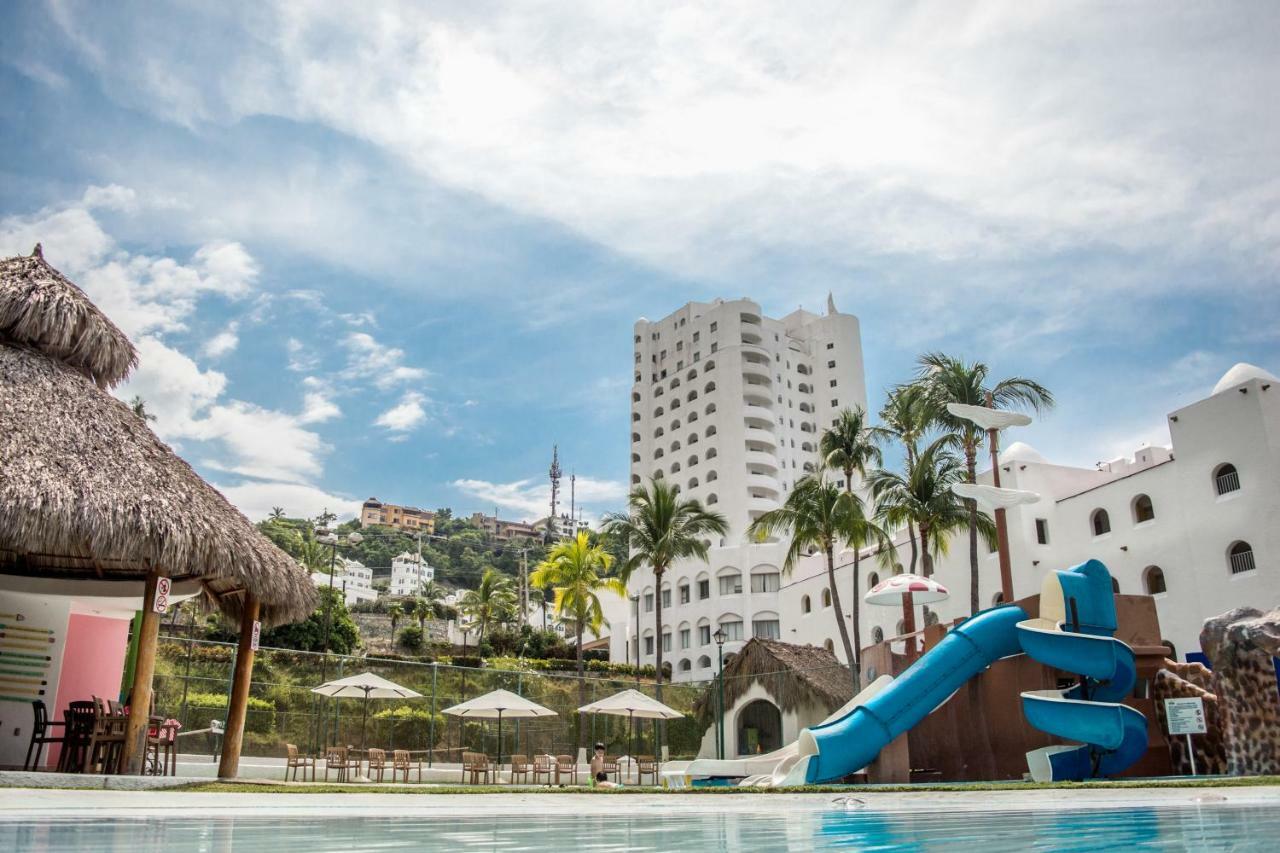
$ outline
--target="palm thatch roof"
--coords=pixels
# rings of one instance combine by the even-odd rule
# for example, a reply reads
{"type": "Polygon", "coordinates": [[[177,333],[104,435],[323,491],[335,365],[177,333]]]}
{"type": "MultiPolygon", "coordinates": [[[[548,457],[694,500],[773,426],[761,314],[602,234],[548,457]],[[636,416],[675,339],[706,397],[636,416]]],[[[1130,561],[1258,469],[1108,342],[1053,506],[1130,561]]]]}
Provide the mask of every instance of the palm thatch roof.
{"type": "Polygon", "coordinates": [[[317,597],[308,575],[155,435],[130,408],[98,387],[123,378],[134,361],[133,346],[80,291],[37,255],[0,261],[0,573],[71,578],[140,580],[155,566],[176,580],[199,578],[210,601],[225,613],[238,618],[246,591],[261,600],[263,621],[273,624],[298,620],[313,611],[317,597]],[[88,343],[60,327],[62,323],[92,340],[88,343]]]}
{"type": "MultiPolygon", "coordinates": [[[[830,652],[818,646],[792,644],[776,640],[753,638],[724,666],[725,704],[728,709],[758,681],[783,712],[794,711],[803,706],[815,705],[831,712],[848,702],[853,695],[850,671],[830,652]]],[[[717,697],[714,690],[706,692],[695,706],[695,714],[701,718],[713,713],[717,697]]]]}
{"type": "Polygon", "coordinates": [[[136,351],[126,335],[103,314],[81,289],[46,262],[38,243],[32,255],[0,259],[0,340],[28,346],[83,372],[103,388],[112,387],[124,379],[138,363],[136,351]]]}

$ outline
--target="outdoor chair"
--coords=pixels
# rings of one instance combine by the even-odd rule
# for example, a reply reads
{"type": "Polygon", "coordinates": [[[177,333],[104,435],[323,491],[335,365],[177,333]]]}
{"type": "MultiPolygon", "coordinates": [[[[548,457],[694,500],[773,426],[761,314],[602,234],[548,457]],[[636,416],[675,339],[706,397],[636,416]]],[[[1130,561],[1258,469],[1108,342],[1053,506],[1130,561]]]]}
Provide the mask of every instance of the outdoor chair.
{"type": "Polygon", "coordinates": [[[463,755],[463,781],[466,782],[469,776],[471,784],[478,784],[480,779],[487,783],[491,780],[494,772],[493,766],[486,754],[466,751],[463,755]]]}
{"type": "Polygon", "coordinates": [[[143,773],[153,775],[176,775],[177,750],[176,741],[179,724],[172,720],[157,720],[153,725],[149,726],[146,738],[143,766],[143,773]]]}
{"type": "Polygon", "coordinates": [[[653,784],[657,786],[658,780],[659,765],[653,756],[641,755],[637,757],[637,763],[638,783],[643,785],[645,776],[650,775],[653,780],[653,784]]]}
{"type": "Polygon", "coordinates": [[[607,776],[612,776],[615,782],[621,782],[621,775],[618,756],[605,756],[602,762],[602,770],[607,776]]]}
{"type": "Polygon", "coordinates": [[[309,766],[311,770],[311,781],[315,782],[316,774],[316,757],[301,755],[296,745],[286,743],[287,757],[285,780],[289,781],[289,771],[293,770],[293,779],[297,782],[298,770],[302,770],[303,781],[306,782],[306,770],[309,766]]]}
{"type": "Polygon", "coordinates": [[[60,744],[65,746],[66,740],[66,721],[54,721],[49,719],[46,704],[41,700],[32,701],[34,716],[34,722],[28,750],[24,764],[23,769],[39,769],[40,761],[44,746],[48,744],[60,744]],[[54,736],[51,732],[54,726],[63,726],[63,734],[54,736]],[[34,762],[32,755],[34,749],[34,762]]]}
{"type": "Polygon", "coordinates": [[[87,747],[94,728],[96,716],[93,701],[72,701],[64,713],[65,727],[65,744],[58,761],[57,772],[82,773],[87,747]]]}
{"type": "Polygon", "coordinates": [[[422,782],[423,759],[419,756],[415,757],[407,750],[396,749],[393,753],[392,773],[394,782],[396,774],[402,772],[405,784],[409,783],[409,772],[416,766],[418,776],[417,781],[422,782]]]}
{"type": "Polygon", "coordinates": [[[327,748],[325,757],[326,769],[324,779],[328,781],[330,769],[334,769],[337,774],[336,778],[338,782],[347,782],[348,758],[348,751],[346,747],[334,746],[327,748]]]}
{"type": "Polygon", "coordinates": [[[100,698],[93,696],[94,720],[85,750],[82,772],[87,772],[100,768],[102,772],[108,774],[116,772],[125,739],[128,716],[123,714],[112,714],[106,702],[100,698]]]}
{"type": "Polygon", "coordinates": [[[548,755],[540,754],[534,756],[532,775],[534,784],[538,784],[540,777],[545,776],[547,785],[552,784],[552,775],[554,771],[554,759],[548,755]]]}
{"type": "Polygon", "coordinates": [[[511,782],[514,784],[523,779],[526,784],[532,771],[532,766],[526,756],[517,754],[510,757],[511,765],[511,782]]]}
{"type": "Polygon", "coordinates": [[[384,774],[387,767],[386,754],[384,749],[378,748],[369,748],[367,758],[368,776],[373,779],[376,771],[376,781],[380,783],[384,781],[384,774]]]}
{"type": "Polygon", "coordinates": [[[578,764],[573,755],[557,755],[555,758],[555,780],[557,785],[562,784],[562,777],[568,776],[571,784],[577,785],[578,764]]]}

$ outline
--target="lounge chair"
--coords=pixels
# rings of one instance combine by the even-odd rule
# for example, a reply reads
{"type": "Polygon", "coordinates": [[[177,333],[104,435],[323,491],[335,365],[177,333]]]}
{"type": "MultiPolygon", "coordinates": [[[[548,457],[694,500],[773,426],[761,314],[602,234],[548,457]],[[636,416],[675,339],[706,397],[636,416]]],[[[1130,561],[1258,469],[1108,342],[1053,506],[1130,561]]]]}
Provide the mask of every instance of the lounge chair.
{"type": "Polygon", "coordinates": [[[488,783],[493,779],[494,767],[485,753],[463,751],[462,775],[465,783],[470,776],[470,784],[478,784],[482,781],[488,783]]]}
{"type": "Polygon", "coordinates": [[[293,770],[293,779],[297,782],[298,770],[302,770],[303,781],[306,782],[306,770],[309,766],[311,770],[311,781],[315,782],[316,768],[316,759],[312,756],[301,755],[296,744],[286,743],[287,757],[285,780],[289,781],[289,771],[293,770]]]}
{"type": "Polygon", "coordinates": [[[65,733],[66,721],[54,721],[49,719],[47,708],[43,701],[37,699],[32,702],[34,717],[34,723],[25,762],[22,769],[39,769],[40,760],[45,744],[51,744],[65,745],[67,739],[65,733]],[[64,733],[56,736],[51,733],[54,726],[63,727],[64,733]],[[34,762],[32,754],[34,750],[34,762]]]}
{"type": "Polygon", "coordinates": [[[618,756],[605,756],[602,762],[602,771],[608,776],[612,775],[613,781],[621,783],[621,775],[618,756]]]}
{"type": "Polygon", "coordinates": [[[659,765],[653,756],[642,755],[637,757],[637,763],[638,783],[644,785],[644,777],[648,775],[652,776],[653,784],[657,786],[658,780],[659,765]]]}
{"type": "Polygon", "coordinates": [[[532,775],[534,784],[538,784],[540,778],[545,776],[547,785],[552,784],[552,777],[554,770],[554,760],[551,756],[543,754],[534,755],[532,775]]]}
{"type": "Polygon", "coordinates": [[[568,776],[571,784],[577,785],[578,764],[573,755],[557,755],[555,758],[555,781],[557,785],[562,784],[562,777],[568,776]]]}
{"type": "Polygon", "coordinates": [[[393,750],[392,768],[393,782],[397,773],[402,772],[406,785],[409,781],[409,771],[415,767],[418,775],[418,782],[422,782],[423,759],[419,756],[414,756],[407,750],[393,750]]]}
{"type": "Polygon", "coordinates": [[[368,769],[368,776],[372,778],[376,775],[376,781],[380,783],[383,781],[387,763],[385,750],[378,748],[370,748],[368,751],[367,763],[368,769]]]}
{"type": "Polygon", "coordinates": [[[511,756],[511,783],[516,783],[522,778],[527,783],[529,775],[531,774],[533,767],[526,756],[517,754],[511,756]]]}

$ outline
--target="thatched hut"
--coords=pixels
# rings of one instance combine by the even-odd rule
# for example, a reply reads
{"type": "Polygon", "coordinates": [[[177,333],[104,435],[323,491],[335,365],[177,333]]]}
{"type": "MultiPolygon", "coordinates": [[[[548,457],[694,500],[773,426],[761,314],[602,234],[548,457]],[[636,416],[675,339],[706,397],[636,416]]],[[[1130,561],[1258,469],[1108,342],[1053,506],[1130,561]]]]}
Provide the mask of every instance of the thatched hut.
{"type": "MultiPolygon", "coordinates": [[[[802,729],[821,721],[853,697],[851,672],[829,651],[821,647],[752,638],[724,666],[724,707],[725,753],[727,758],[766,753],[794,740],[802,729]]],[[[699,755],[706,757],[716,756],[716,727],[720,700],[718,687],[713,684],[694,707],[696,717],[709,723],[699,755]]]]}
{"type": "MultiPolygon", "coordinates": [[[[134,702],[150,697],[151,662],[143,660],[149,633],[153,650],[158,618],[153,605],[156,587],[171,584],[171,600],[198,594],[251,632],[254,621],[276,624],[301,619],[315,607],[316,594],[308,575],[156,436],[130,408],[105,391],[123,380],[136,364],[136,352],[126,336],[73,284],[45,261],[38,246],[31,256],[0,259],[0,621],[21,621],[26,632],[47,631],[51,654],[40,677],[47,705],[82,698],[76,677],[59,679],[59,673],[93,675],[98,686],[111,677],[111,663],[124,655],[118,644],[100,642],[128,628],[85,622],[144,611],[135,676],[134,702]],[[94,654],[95,665],[87,668],[76,655],[94,654]]],[[[25,692],[0,687],[0,711],[7,731],[18,700],[30,705],[25,692]]],[[[0,734],[0,765],[9,757],[4,734],[0,734]]]]}

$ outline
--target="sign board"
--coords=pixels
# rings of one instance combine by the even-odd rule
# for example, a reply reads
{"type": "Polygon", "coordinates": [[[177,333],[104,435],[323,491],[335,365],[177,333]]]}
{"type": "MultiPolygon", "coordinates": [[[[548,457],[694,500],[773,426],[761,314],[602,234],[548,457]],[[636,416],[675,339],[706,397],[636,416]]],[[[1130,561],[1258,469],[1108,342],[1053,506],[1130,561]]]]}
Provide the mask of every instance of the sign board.
{"type": "Polygon", "coordinates": [[[1207,728],[1203,703],[1202,699],[1197,697],[1190,698],[1169,698],[1164,700],[1169,735],[1179,735],[1202,734],[1207,733],[1207,728]]]}
{"type": "Polygon", "coordinates": [[[259,644],[261,631],[261,623],[258,621],[254,621],[251,636],[251,650],[256,652],[259,648],[259,644]]]}
{"type": "Polygon", "coordinates": [[[168,602],[171,589],[171,580],[167,577],[159,577],[157,580],[153,605],[154,612],[162,614],[167,613],[168,602]]]}

